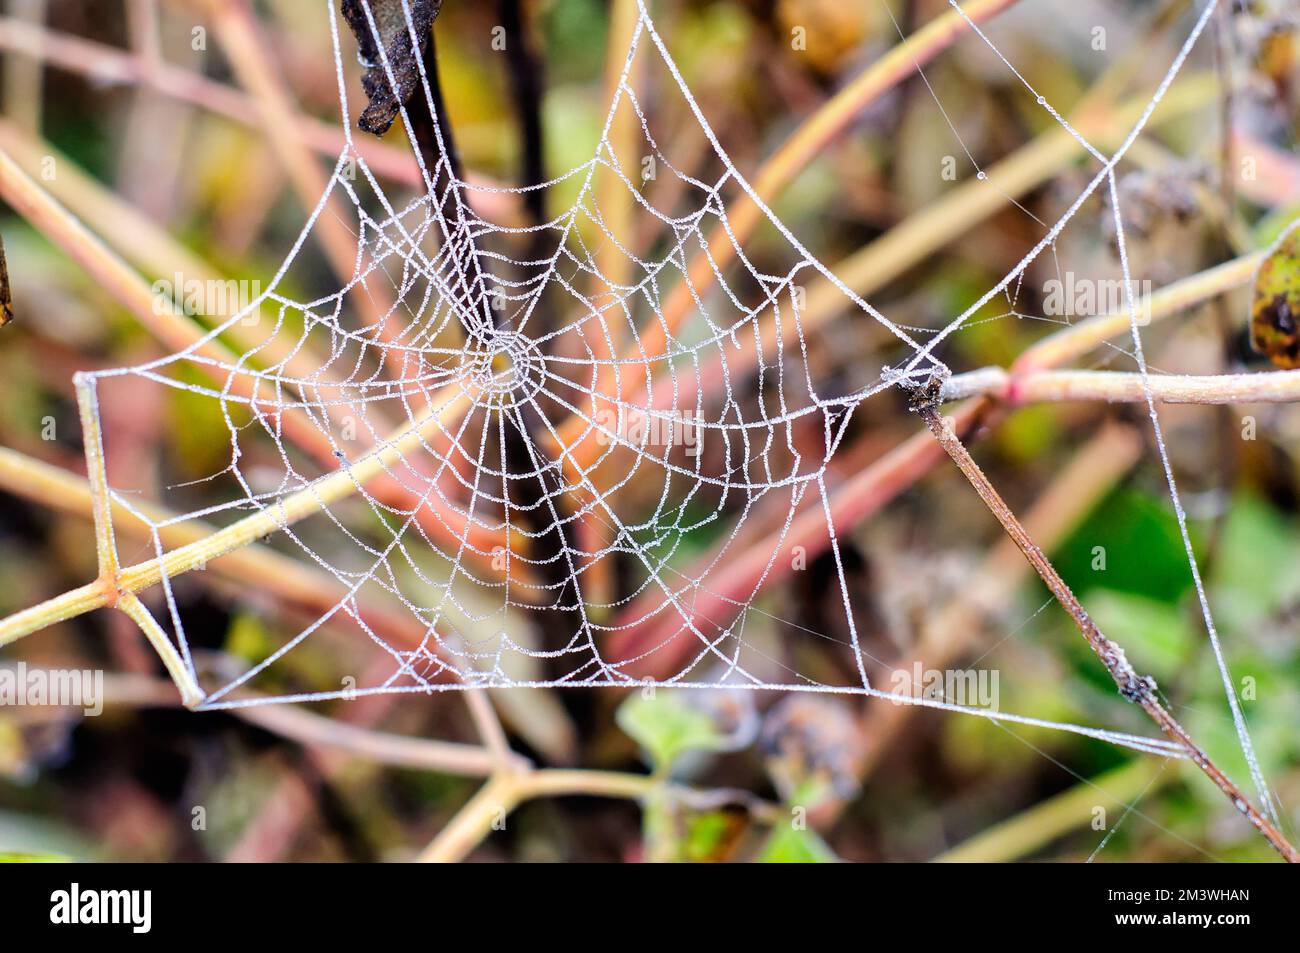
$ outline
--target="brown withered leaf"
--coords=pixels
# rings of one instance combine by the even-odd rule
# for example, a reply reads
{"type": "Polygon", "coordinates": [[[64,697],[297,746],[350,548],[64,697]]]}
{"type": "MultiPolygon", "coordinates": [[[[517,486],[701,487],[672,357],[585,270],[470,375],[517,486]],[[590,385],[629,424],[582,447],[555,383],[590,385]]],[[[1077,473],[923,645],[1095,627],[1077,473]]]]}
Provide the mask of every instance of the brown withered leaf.
{"type": "Polygon", "coordinates": [[[7,325],[13,320],[13,313],[11,291],[4,245],[2,236],[0,236],[0,327],[7,325]]]}
{"type": "Polygon", "coordinates": [[[1261,264],[1255,278],[1250,321],[1252,346],[1256,351],[1269,357],[1276,366],[1288,369],[1300,368],[1300,222],[1292,224],[1275,243],[1261,264]]]}
{"type": "Polygon", "coordinates": [[[341,0],[341,11],[357,40],[360,56],[366,67],[361,83],[370,102],[357,121],[362,130],[381,136],[388,131],[401,108],[420,85],[419,59],[427,46],[430,29],[441,8],[443,0],[407,0],[414,32],[419,41],[418,48],[413,47],[402,0],[341,0]],[[398,88],[393,88],[380,55],[381,44],[398,88]],[[365,11],[368,5],[379,35],[377,42],[365,11]]]}

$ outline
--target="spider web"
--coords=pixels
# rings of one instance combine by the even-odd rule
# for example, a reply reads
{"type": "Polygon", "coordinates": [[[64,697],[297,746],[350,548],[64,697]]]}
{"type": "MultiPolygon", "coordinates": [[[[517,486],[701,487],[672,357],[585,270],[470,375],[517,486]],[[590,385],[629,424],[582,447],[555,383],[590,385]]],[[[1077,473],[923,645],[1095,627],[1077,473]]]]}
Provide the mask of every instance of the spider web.
{"type": "MultiPolygon", "coordinates": [[[[589,161],[552,181],[515,190],[471,184],[460,177],[440,137],[429,165],[401,113],[426,186],[413,200],[394,199],[381,187],[353,139],[344,49],[334,6],[326,1],[345,139],[327,188],[265,292],[189,348],[148,363],[89,374],[89,418],[99,427],[99,392],[122,378],[146,379],[218,408],[231,442],[226,466],[200,480],[170,488],[179,499],[202,499],[178,517],[157,520],[130,489],[113,488],[111,500],[148,526],[178,658],[205,694],[200,708],[477,688],[665,685],[859,694],[1080,734],[1173,758],[1185,752],[1163,739],[893,693],[871,685],[837,536],[832,466],[856,409],[876,393],[948,373],[934,350],[1000,294],[1011,302],[1027,272],[1096,191],[1109,192],[1133,326],[1134,357],[1147,380],[1114,174],[1208,23],[1215,4],[1207,4],[1139,120],[1113,155],[1095,148],[1037,93],[973,20],[966,23],[1056,122],[1077,139],[1099,166],[1075,200],[1004,278],[941,329],[897,325],[836,277],[776,217],[728,157],[643,5],[597,148],[589,161]],[[163,547],[161,530],[197,517],[231,532],[255,526],[254,537],[327,572],[340,586],[332,608],[238,668],[199,669],[174,593],[175,551],[163,547]],[[755,600],[810,524],[828,540],[843,637],[772,625],[755,600]],[[804,324],[806,282],[823,279],[884,333],[879,368],[851,386],[820,380],[804,324]],[[353,272],[327,295],[294,293],[320,280],[299,255],[322,220],[349,212],[357,246],[353,272]],[[338,690],[320,691],[294,665],[295,650],[342,627],[375,657],[338,690]],[[496,222],[481,211],[490,199],[544,189],[568,204],[545,223],[496,222]],[[656,118],[671,107],[691,118],[704,147],[676,149],[656,118]],[[733,225],[749,204],[757,209],[763,254],[750,256],[733,225]],[[802,671],[798,660],[832,642],[840,652],[840,671],[802,671]],[[611,187],[634,211],[631,222],[609,216],[611,187]],[[651,77],[655,110],[633,89],[633,74],[651,77]],[[636,132],[633,155],[615,148],[616,126],[636,132]],[[372,605],[401,617],[403,637],[378,620],[372,605]],[[669,320],[674,294],[688,302],[669,320]]],[[[1148,387],[1150,414],[1204,616],[1242,745],[1264,803],[1271,807],[1222,654],[1148,387]]],[[[399,87],[372,16],[370,22],[391,88],[399,87]]],[[[436,115],[428,78],[421,72],[416,95],[436,115]]],[[[102,449],[88,442],[88,462],[103,472],[102,449]]]]}

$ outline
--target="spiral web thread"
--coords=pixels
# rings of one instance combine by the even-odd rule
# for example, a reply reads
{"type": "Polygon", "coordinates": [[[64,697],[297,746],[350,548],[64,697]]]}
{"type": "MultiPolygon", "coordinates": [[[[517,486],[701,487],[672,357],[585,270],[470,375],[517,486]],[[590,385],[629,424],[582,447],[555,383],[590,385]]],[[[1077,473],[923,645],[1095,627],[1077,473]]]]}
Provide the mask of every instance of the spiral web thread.
{"type": "MultiPolygon", "coordinates": [[[[198,685],[201,672],[178,610],[162,529],[195,517],[229,527],[269,518],[263,541],[319,567],[339,582],[340,595],[329,610],[240,671],[204,666],[202,708],[489,687],[675,685],[856,694],[1067,731],[1172,758],[1185,754],[1166,740],[890,692],[870,685],[832,515],[831,465],[855,408],[874,393],[947,371],[932,351],[1000,294],[1012,303],[1026,272],[1097,189],[1109,191],[1121,253],[1125,244],[1114,171],[1177,74],[1215,9],[1209,2],[1124,144],[1109,157],[1092,146],[1040,95],[1036,102],[1082,144],[1100,167],[1064,214],[1001,281],[941,329],[902,328],[859,297],[804,248],[760,199],[723,150],[642,3],[620,84],[592,159],[553,181],[523,189],[486,188],[458,179],[441,141],[422,196],[391,201],[353,142],[339,22],[326,1],[346,142],[325,192],[266,291],[190,348],[145,364],[84,375],[83,409],[98,435],[100,392],[123,376],[149,380],[218,405],[231,439],[226,468],[171,491],[203,494],[204,505],[175,518],[155,519],[132,491],[109,487],[98,440],[86,441],[100,535],[118,552],[105,495],[149,528],[179,664],[198,685]],[[857,387],[819,388],[802,320],[804,280],[830,282],[907,356],[857,387]],[[785,624],[778,635],[754,599],[787,551],[791,527],[808,518],[823,520],[841,612],[843,638],[785,624]],[[341,196],[355,217],[356,270],[335,292],[308,301],[291,297],[297,257],[320,219],[341,196]],[[373,650],[375,662],[334,692],[298,688],[293,650],[342,628],[373,650]],[[660,83],[656,95],[689,112],[706,143],[704,171],[687,168],[654,133],[655,119],[630,83],[634,63],[660,83]],[[575,195],[569,207],[542,225],[496,224],[477,212],[475,199],[542,188],[575,195]],[[731,231],[731,212],[746,198],[761,211],[765,262],[782,261],[784,271],[761,271],[731,231]],[[630,194],[636,222],[617,233],[603,216],[600,183],[612,177],[630,194]],[[835,644],[843,664],[839,684],[798,670],[800,650],[835,644]],[[610,132],[621,116],[641,133],[637,156],[617,155],[610,132]],[[665,323],[663,300],[684,284],[693,307],[680,327],[665,323]],[[408,637],[400,641],[364,607],[378,604],[403,613],[408,637]],[[766,561],[737,592],[725,582],[734,561],[766,561]],[[670,187],[640,188],[634,177],[647,161],[670,187]],[[726,529],[702,560],[692,549],[696,535],[726,529]],[[752,364],[733,374],[731,358],[749,346],[752,364]],[[719,229],[728,238],[726,262],[713,258],[719,229]],[[752,550],[754,539],[780,539],[771,554],[752,550]],[[711,267],[703,282],[690,266],[703,254],[711,267]],[[616,578],[616,559],[633,566],[635,579],[616,578]],[[547,250],[539,257],[511,257],[523,245],[547,250]],[[773,329],[785,347],[757,346],[773,329]],[[671,673],[647,674],[668,658],[671,673]],[[319,452],[299,447],[304,432],[319,452]],[[238,331],[241,347],[222,350],[238,331]]],[[[1264,803],[1271,805],[1230,680],[1188,537],[1152,400],[1151,417],[1206,622],[1242,746],[1264,803]]],[[[1121,254],[1136,360],[1147,379],[1126,253],[1121,254]]],[[[1034,89],[969,17],[968,26],[1031,93],[1034,89]]],[[[436,115],[427,76],[415,91],[436,115]]]]}

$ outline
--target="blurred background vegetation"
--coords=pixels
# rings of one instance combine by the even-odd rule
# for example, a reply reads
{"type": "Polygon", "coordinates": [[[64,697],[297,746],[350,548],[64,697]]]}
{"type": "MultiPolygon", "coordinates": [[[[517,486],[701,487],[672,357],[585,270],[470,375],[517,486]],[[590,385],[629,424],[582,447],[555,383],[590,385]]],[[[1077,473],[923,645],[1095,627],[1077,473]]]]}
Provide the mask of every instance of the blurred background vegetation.
{"type": "MultiPolygon", "coordinates": [[[[882,715],[883,702],[760,694],[687,700],[662,691],[654,701],[602,692],[541,692],[500,703],[513,746],[539,763],[629,772],[651,769],[713,797],[624,799],[570,795],[529,800],[470,854],[480,860],[796,859],[921,860],[939,857],[1074,860],[1133,860],[1268,860],[1275,855],[1197,772],[1085,738],[933,712],[882,715]],[[796,805],[811,805],[807,833],[780,820],[796,805]]],[[[58,709],[0,708],[0,850],[107,859],[375,860],[410,857],[445,825],[482,782],[299,742],[254,718],[176,709],[151,650],[125,616],[97,611],[3,649],[5,663],[106,669],[121,696],[97,719],[58,709]]],[[[145,63],[152,29],[163,61],[233,90],[240,83],[200,1],[6,0],[0,24],[0,145],[39,178],[40,160],[55,157],[58,177],[45,185],[121,251],[143,235],[130,221],[75,204],[86,191],[115,197],[224,276],[269,279],[299,232],[306,212],[275,147],[261,127],[156,89],[129,72],[97,77],[92,60],[41,67],[39,33],[83,40],[145,63]]],[[[1098,620],[1159,683],[1176,714],[1238,780],[1246,778],[1143,407],[1061,403],[1016,409],[974,437],[975,454],[1098,620]]],[[[873,656],[906,662],[934,632],[958,632],[941,666],[997,670],[1002,710],[1149,734],[1140,712],[1124,702],[1062,612],[1017,561],[961,476],[947,462],[841,538],[859,630],[873,656]]],[[[1268,243],[1300,212],[1300,39],[1291,3],[1224,3],[1185,72],[1209,79],[1200,101],[1156,123],[1120,169],[1136,272],[1161,287],[1268,243]]],[[[1300,408],[1273,406],[1166,407],[1162,418],[1219,626],[1265,770],[1293,832],[1300,817],[1300,525],[1300,408]]],[[[986,46],[968,35],[926,67],[873,102],[774,200],[773,209],[812,252],[834,269],[972,181],[1060,130],[986,46]],[[941,174],[946,155],[959,158],[956,181],[941,174]]],[[[803,122],[900,39],[950,9],[942,0],[665,0],[651,4],[657,25],[737,168],[751,176],[803,122]]],[[[167,351],[65,251],[0,203],[15,319],[0,331],[0,445],[84,475],[72,373],[137,363],[167,351]]],[[[1147,101],[1198,12],[1187,2],[1032,0],[997,16],[986,29],[998,47],[1064,116],[1083,104],[1124,132],[1123,103],[1147,101]]],[[[865,295],[902,326],[940,328],[1010,270],[1096,171],[1073,154],[865,295]]],[[[540,68],[545,174],[555,175],[589,160],[604,120],[611,5],[603,0],[539,0],[520,7],[540,68]]],[[[447,0],[436,24],[439,69],[461,157],[471,174],[520,185],[521,141],[505,61],[489,47],[498,5],[447,0]]],[[[141,483],[179,483],[220,468],[230,440],[215,408],[173,389],[142,387],[104,409],[115,464],[141,483]]],[[[96,576],[91,526],[86,516],[38,504],[11,485],[0,496],[0,616],[20,610],[96,576]]],[[[203,650],[254,659],[305,622],[266,593],[198,573],[176,581],[175,593],[190,639],[203,650]]],[[[338,124],[334,70],[323,4],[268,0],[251,5],[271,62],[304,114],[338,124]]],[[[1248,288],[1239,288],[1150,329],[1146,351],[1155,369],[1206,374],[1267,366],[1248,346],[1248,288]]],[[[1013,307],[999,299],[946,344],[941,358],[956,371],[1009,363],[1055,328],[1040,316],[1044,271],[1036,264],[1013,307]]],[[[449,694],[314,708],[391,734],[474,743],[464,703],[449,694]]],[[[849,393],[891,359],[877,330],[845,312],[812,337],[810,363],[849,393]]],[[[831,481],[843,481],[919,429],[901,398],[888,393],[863,404],[831,481]]],[[[825,606],[839,599],[832,566],[823,559],[760,597],[788,625],[833,629],[825,606]]],[[[1119,274],[1107,204],[1094,198],[1060,239],[1059,254],[1100,276],[1119,274]]],[[[337,639],[294,657],[294,684],[330,681],[347,646],[337,639]]],[[[307,247],[300,299],[329,286],[330,274],[318,248],[307,247]]],[[[1133,369],[1123,347],[1101,347],[1079,366],[1133,369]]],[[[132,265],[149,279],[169,276],[137,247],[132,265]]],[[[748,250],[760,262],[779,239],[760,230],[748,250]]],[[[679,109],[679,146],[699,140],[699,128],[679,109]]],[[[834,672],[841,660],[804,659],[802,670],[834,672]]],[[[354,119],[362,96],[349,63],[354,119]]]]}

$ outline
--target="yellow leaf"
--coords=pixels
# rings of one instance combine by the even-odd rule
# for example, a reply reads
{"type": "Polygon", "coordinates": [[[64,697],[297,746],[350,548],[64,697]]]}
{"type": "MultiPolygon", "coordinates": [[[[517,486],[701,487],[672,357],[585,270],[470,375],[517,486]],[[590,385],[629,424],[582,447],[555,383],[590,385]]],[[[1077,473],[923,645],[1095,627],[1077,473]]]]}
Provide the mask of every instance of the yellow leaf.
{"type": "Polygon", "coordinates": [[[1256,351],[1269,357],[1275,365],[1287,369],[1300,368],[1300,231],[1298,219],[1283,232],[1262,263],[1256,275],[1251,310],[1251,344],[1256,351]]]}

